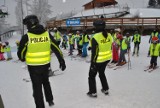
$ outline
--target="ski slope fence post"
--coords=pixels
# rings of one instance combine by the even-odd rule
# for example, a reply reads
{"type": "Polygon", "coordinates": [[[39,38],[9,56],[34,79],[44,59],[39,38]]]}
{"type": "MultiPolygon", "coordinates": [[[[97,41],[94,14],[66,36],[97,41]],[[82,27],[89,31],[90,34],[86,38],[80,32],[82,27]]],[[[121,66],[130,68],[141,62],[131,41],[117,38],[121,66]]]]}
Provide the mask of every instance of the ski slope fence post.
{"type": "Polygon", "coordinates": [[[0,108],[4,108],[4,105],[0,94],[0,108]]]}

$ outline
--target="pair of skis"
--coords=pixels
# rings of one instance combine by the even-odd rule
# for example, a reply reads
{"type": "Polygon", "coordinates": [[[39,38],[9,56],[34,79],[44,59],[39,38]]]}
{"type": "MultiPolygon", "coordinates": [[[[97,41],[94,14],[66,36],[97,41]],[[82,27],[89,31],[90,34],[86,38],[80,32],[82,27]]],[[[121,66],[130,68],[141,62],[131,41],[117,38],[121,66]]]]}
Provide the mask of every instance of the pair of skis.
{"type": "MultiPolygon", "coordinates": [[[[49,77],[56,76],[63,74],[64,73],[55,73],[59,71],[59,69],[57,69],[49,73],[50,74],[49,77]]],[[[26,82],[31,82],[31,79],[29,78],[23,78],[23,81],[26,82]]]]}
{"type": "Polygon", "coordinates": [[[108,68],[113,68],[111,69],[116,70],[123,67],[123,65],[126,65],[124,64],[117,66],[115,65],[117,64],[108,64],[108,68]]]}
{"type": "Polygon", "coordinates": [[[148,72],[150,73],[160,67],[158,66],[154,67],[156,68],[149,68],[149,67],[143,71],[148,72]]]}

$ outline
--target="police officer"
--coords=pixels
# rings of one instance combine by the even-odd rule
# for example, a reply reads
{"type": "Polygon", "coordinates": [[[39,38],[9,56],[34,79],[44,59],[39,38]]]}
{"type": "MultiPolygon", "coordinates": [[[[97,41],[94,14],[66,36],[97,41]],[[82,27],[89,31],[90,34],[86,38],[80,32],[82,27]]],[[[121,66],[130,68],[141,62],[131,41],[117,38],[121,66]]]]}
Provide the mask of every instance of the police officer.
{"type": "Polygon", "coordinates": [[[37,16],[33,15],[27,15],[23,20],[23,24],[27,26],[28,32],[23,36],[22,37],[19,46],[17,54],[20,60],[26,62],[27,66],[30,76],[32,82],[33,92],[33,96],[35,101],[36,107],[37,108],[45,108],[43,97],[42,89],[42,85],[44,89],[45,98],[49,105],[50,106],[54,105],[52,92],[48,76],[49,68],[50,68],[51,54],[51,50],[54,52],[57,57],[60,64],[60,67],[62,71],[65,70],[66,67],[64,59],[61,51],[58,46],[56,42],[50,34],[45,29],[41,24],[40,26],[37,16]]]}
{"type": "Polygon", "coordinates": [[[102,20],[98,20],[93,23],[93,24],[96,30],[96,34],[92,37],[91,45],[92,43],[91,54],[91,63],[89,73],[88,84],[89,82],[89,92],[87,94],[88,96],[93,97],[97,97],[96,83],[96,79],[95,78],[97,74],[97,71],[99,74],[99,76],[102,86],[101,92],[107,95],[108,95],[109,91],[108,93],[109,88],[106,77],[104,72],[105,72],[106,65],[108,64],[112,57],[111,44],[112,46],[112,37],[110,33],[107,33],[106,29],[105,31],[105,22],[102,20]]]}

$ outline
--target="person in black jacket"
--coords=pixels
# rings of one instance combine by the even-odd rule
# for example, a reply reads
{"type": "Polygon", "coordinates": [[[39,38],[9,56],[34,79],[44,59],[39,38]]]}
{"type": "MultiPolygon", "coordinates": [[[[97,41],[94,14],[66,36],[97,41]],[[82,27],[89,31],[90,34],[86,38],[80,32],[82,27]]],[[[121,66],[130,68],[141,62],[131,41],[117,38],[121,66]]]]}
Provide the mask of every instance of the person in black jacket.
{"type": "Polygon", "coordinates": [[[54,52],[59,61],[61,70],[64,71],[66,67],[62,52],[61,51],[57,44],[57,43],[48,31],[47,32],[43,26],[39,24],[39,20],[38,20],[37,16],[33,15],[27,15],[23,20],[23,24],[27,26],[28,32],[21,38],[17,53],[18,57],[22,62],[26,62],[27,66],[30,76],[32,84],[33,90],[33,96],[35,101],[36,107],[37,108],[45,108],[43,97],[42,87],[43,85],[44,90],[45,98],[49,105],[50,106],[54,105],[52,92],[49,80],[49,76],[48,75],[50,66],[51,50],[54,52]]]}

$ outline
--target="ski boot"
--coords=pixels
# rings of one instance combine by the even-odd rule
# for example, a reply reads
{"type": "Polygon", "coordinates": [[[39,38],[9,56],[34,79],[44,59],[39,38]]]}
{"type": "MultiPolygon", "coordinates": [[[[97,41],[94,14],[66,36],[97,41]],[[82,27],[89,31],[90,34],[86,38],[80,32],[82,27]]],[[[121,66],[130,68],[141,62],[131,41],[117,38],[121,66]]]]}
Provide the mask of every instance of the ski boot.
{"type": "Polygon", "coordinates": [[[105,94],[105,95],[109,95],[109,94],[108,90],[105,90],[101,89],[101,92],[105,94]]]}
{"type": "Polygon", "coordinates": [[[122,63],[117,63],[116,66],[120,66],[121,64],[122,63]]]}
{"type": "Polygon", "coordinates": [[[54,104],[54,102],[52,101],[50,101],[48,102],[49,106],[53,106],[54,104]]]}
{"type": "Polygon", "coordinates": [[[150,64],[149,69],[153,68],[153,65],[151,65],[150,64]]]}
{"type": "Polygon", "coordinates": [[[93,93],[89,92],[86,94],[90,97],[96,98],[97,97],[97,93],[93,93]]]}
{"type": "Polygon", "coordinates": [[[138,58],[139,54],[137,51],[137,56],[138,58]]]}
{"type": "Polygon", "coordinates": [[[151,68],[156,69],[157,67],[157,65],[155,65],[151,68]]]}
{"type": "Polygon", "coordinates": [[[120,63],[120,66],[124,65],[125,63],[126,65],[126,61],[124,61],[120,63]]]}

